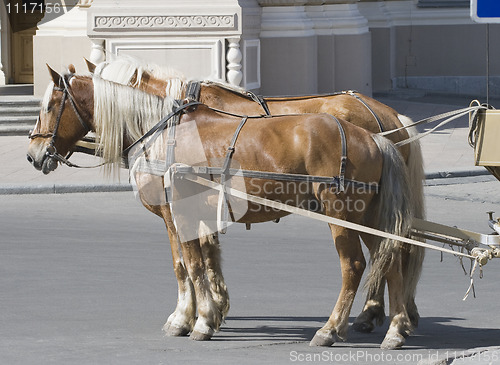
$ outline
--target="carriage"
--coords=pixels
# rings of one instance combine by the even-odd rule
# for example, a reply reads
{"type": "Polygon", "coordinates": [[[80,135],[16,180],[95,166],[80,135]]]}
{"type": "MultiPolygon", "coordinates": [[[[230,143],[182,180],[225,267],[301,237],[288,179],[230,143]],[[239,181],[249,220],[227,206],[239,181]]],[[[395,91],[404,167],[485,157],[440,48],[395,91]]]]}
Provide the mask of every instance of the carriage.
{"type": "MultiPolygon", "coordinates": [[[[421,153],[409,120],[383,104],[352,91],[326,95],[284,98],[263,98],[246,91],[212,82],[187,82],[178,73],[161,73],[148,66],[137,66],[126,62],[89,66],[93,76],[77,75],[73,67],[63,76],[50,69],[52,81],[47,90],[38,122],[30,136],[28,159],[39,170],[49,174],[60,162],[75,167],[68,159],[71,153],[94,151],[93,142],[86,139],[87,132],[94,131],[99,139],[96,151],[101,154],[109,171],[122,165],[125,156],[136,191],[145,207],[164,219],[169,235],[179,292],[177,307],[163,326],[168,335],[189,335],[196,340],[208,340],[218,330],[229,308],[228,296],[221,269],[218,236],[233,222],[245,223],[248,228],[254,223],[279,219],[288,214],[298,214],[328,223],[341,261],[342,289],[331,316],[310,342],[313,346],[331,346],[336,337],[345,338],[350,310],[366,264],[361,248],[361,240],[369,248],[371,265],[365,307],[354,323],[355,330],[369,332],[385,318],[383,299],[386,283],[389,290],[391,324],[381,347],[388,349],[400,348],[418,322],[418,313],[414,300],[425,248],[436,249],[472,259],[477,267],[500,255],[500,236],[480,234],[425,221],[422,184],[423,176],[421,153]],[[425,243],[426,239],[461,246],[463,253],[425,243]]],[[[495,143],[500,133],[497,112],[478,105],[458,112],[473,114],[472,141],[476,149],[477,163],[485,166],[499,179],[500,153],[495,143]]],[[[490,227],[500,233],[499,222],[490,215],[490,227]]]]}

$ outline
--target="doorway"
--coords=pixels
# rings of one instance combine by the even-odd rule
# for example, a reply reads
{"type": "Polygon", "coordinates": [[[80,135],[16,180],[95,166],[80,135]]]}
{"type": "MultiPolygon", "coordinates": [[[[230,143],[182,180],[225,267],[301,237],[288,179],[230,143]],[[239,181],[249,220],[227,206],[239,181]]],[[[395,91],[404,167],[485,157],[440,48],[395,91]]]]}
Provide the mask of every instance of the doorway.
{"type": "Polygon", "coordinates": [[[33,61],[33,38],[37,29],[37,23],[44,17],[43,1],[23,0],[9,0],[7,7],[11,29],[11,35],[10,39],[11,49],[11,68],[10,83],[16,83],[29,84],[34,82],[33,61]]]}

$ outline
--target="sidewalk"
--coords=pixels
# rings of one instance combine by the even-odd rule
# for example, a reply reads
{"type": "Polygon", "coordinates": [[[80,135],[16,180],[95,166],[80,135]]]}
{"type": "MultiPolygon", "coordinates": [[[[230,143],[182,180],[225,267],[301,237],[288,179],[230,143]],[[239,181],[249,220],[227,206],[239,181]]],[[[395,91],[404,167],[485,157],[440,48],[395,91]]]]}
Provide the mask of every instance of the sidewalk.
{"type": "MultiPolygon", "coordinates": [[[[29,141],[27,136],[0,136],[0,194],[22,194],[88,192],[121,191],[133,189],[128,182],[128,170],[121,170],[119,178],[109,178],[104,176],[101,168],[81,169],[68,167],[60,164],[56,170],[46,175],[36,169],[27,161],[26,156],[29,141]]],[[[74,154],[71,158],[71,162],[84,166],[92,166],[100,163],[100,158],[81,154],[74,154]]]]}
{"type": "MultiPolygon", "coordinates": [[[[119,180],[105,177],[100,168],[88,169],[79,169],[60,166],[53,172],[45,176],[39,171],[35,170],[26,160],[26,154],[29,141],[26,136],[0,136],[0,194],[54,193],[116,191],[132,190],[128,180],[127,170],[121,171],[119,180]]],[[[474,166],[474,151],[467,143],[468,127],[468,121],[466,117],[462,117],[421,140],[424,159],[424,166],[427,178],[458,177],[489,174],[484,168],[474,166]]],[[[467,107],[470,101],[463,98],[445,98],[420,96],[407,98],[391,95],[383,95],[376,98],[415,120],[462,108],[467,107]]],[[[73,163],[85,165],[95,165],[100,161],[96,157],[76,154],[70,158],[73,163]]],[[[421,130],[431,126],[424,126],[421,130]]]]}

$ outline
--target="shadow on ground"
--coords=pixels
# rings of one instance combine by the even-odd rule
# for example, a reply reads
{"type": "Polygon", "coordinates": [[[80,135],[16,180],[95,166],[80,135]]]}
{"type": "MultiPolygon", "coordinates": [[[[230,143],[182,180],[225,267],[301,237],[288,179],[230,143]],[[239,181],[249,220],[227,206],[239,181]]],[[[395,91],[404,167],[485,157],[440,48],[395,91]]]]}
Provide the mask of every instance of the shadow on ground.
{"type": "MultiPolygon", "coordinates": [[[[316,332],[326,321],[327,317],[309,317],[252,316],[248,317],[228,317],[220,332],[214,336],[213,341],[244,341],[301,342],[311,340],[316,332]]],[[[420,319],[420,323],[414,334],[408,338],[405,348],[410,349],[467,349],[477,347],[496,346],[500,345],[500,329],[479,327],[461,326],[460,322],[465,320],[463,318],[447,317],[426,317],[420,319]]],[[[388,327],[388,320],[383,326],[376,328],[374,332],[368,334],[355,332],[350,329],[347,342],[338,342],[333,346],[344,347],[378,347],[383,340],[388,327]]],[[[350,318],[351,324],[355,318],[350,318]]]]}

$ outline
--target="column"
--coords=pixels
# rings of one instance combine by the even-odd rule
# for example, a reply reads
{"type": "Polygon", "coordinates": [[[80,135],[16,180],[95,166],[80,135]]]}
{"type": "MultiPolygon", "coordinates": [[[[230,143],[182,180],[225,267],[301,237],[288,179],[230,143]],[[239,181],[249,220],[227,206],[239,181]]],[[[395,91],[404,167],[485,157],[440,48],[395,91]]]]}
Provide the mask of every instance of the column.
{"type": "Polygon", "coordinates": [[[239,38],[228,38],[228,50],[226,58],[227,60],[227,81],[232,85],[239,86],[242,80],[243,74],[241,70],[242,66],[241,62],[243,57],[240,49],[239,42],[239,38]]]}

